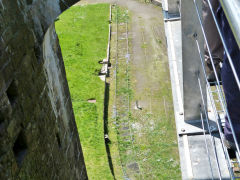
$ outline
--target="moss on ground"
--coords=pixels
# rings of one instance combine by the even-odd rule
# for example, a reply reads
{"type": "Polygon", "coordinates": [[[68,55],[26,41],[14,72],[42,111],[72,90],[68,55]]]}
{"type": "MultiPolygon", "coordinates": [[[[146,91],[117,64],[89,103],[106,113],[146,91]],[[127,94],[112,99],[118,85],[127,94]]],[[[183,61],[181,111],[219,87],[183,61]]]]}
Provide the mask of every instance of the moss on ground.
{"type": "MultiPolygon", "coordinates": [[[[125,37],[126,27],[126,22],[129,22],[128,27],[129,31],[132,31],[131,13],[124,9],[117,6],[113,9],[113,31],[116,31],[116,19],[118,19],[118,52],[116,52],[116,33],[112,37],[112,58],[118,56],[118,63],[116,63],[116,59],[112,60],[113,67],[111,80],[110,93],[114,100],[115,88],[117,88],[117,95],[112,109],[117,109],[115,120],[112,120],[116,126],[117,138],[119,145],[120,161],[124,171],[119,174],[124,174],[131,179],[181,179],[181,176],[177,144],[176,132],[174,118],[173,105],[171,93],[171,86],[165,45],[162,41],[164,34],[159,35],[153,39],[148,39],[144,36],[141,41],[140,46],[143,52],[147,53],[147,59],[143,58],[137,63],[143,63],[145,66],[137,66],[133,61],[133,46],[136,46],[131,39],[132,34],[130,32],[128,38],[130,58],[130,64],[126,64],[126,41],[125,37]],[[137,80],[136,78],[137,72],[141,72],[143,76],[146,76],[147,82],[144,82],[144,94],[139,94],[136,84],[137,80]],[[147,102],[145,106],[142,110],[135,110],[134,107],[138,99],[143,102],[147,102]],[[156,40],[156,49],[157,53],[150,49],[156,40]],[[156,57],[162,58],[152,59],[150,52],[155,53],[156,57]],[[136,167],[139,166],[139,172],[133,168],[129,168],[131,165],[136,167]],[[114,78],[116,65],[117,69],[116,79],[114,78]],[[130,112],[125,108],[130,104],[130,112]],[[130,101],[128,105],[128,96],[130,101]]],[[[144,28],[140,29],[142,35],[146,34],[145,28],[153,28],[147,26],[140,18],[139,24],[144,28]]],[[[163,28],[163,24],[157,24],[157,27],[163,28]]]]}

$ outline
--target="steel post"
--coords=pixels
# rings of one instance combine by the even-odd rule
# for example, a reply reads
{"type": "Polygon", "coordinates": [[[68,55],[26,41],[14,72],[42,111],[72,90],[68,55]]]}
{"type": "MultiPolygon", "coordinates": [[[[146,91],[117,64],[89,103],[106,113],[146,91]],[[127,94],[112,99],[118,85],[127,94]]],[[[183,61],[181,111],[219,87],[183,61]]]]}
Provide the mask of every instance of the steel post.
{"type": "MultiPolygon", "coordinates": [[[[204,96],[205,104],[207,104],[206,87],[202,69],[201,62],[198,55],[199,54],[197,48],[195,41],[197,37],[199,43],[202,54],[202,57],[204,57],[204,44],[203,37],[200,26],[193,0],[182,0],[181,2],[182,34],[182,47],[183,79],[183,93],[184,115],[184,122],[199,121],[200,119],[200,110],[203,105],[200,92],[198,81],[198,77],[200,77],[201,87],[202,85],[202,91],[204,96]]],[[[197,0],[198,7],[200,12],[202,12],[202,0],[197,0]]]]}
{"type": "Polygon", "coordinates": [[[180,0],[168,0],[168,13],[171,14],[179,14],[179,10],[180,0]]]}

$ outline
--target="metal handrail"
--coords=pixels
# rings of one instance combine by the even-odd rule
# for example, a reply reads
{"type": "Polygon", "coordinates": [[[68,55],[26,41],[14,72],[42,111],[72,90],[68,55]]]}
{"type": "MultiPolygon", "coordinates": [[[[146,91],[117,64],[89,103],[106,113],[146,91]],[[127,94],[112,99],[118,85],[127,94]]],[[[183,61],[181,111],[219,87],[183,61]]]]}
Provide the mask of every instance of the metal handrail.
{"type": "Polygon", "coordinates": [[[238,0],[220,0],[222,7],[227,18],[234,35],[237,43],[240,49],[240,1],[238,0]]]}
{"type": "MultiPolygon", "coordinates": [[[[237,156],[238,166],[240,161],[239,155],[240,153],[238,143],[234,130],[229,114],[224,101],[223,94],[223,93],[220,87],[220,83],[216,73],[216,69],[215,69],[212,57],[211,52],[208,45],[208,41],[205,34],[205,31],[202,24],[200,15],[196,2],[196,0],[193,0],[196,8],[197,13],[204,38],[206,44],[209,52],[210,56],[211,63],[213,67],[215,76],[217,81],[217,86],[219,98],[221,99],[221,103],[224,111],[229,120],[230,125],[233,136],[233,137],[237,150],[236,152],[237,156]]],[[[213,17],[214,20],[216,24],[221,39],[226,53],[228,57],[228,60],[230,64],[236,81],[238,85],[238,87],[240,87],[239,82],[239,77],[238,77],[233,63],[225,43],[224,39],[220,30],[220,28],[215,16],[211,5],[210,0],[208,0],[209,6],[211,10],[213,17]]],[[[235,32],[235,36],[236,38],[236,33],[239,34],[240,34],[240,29],[235,29],[236,25],[238,27],[240,27],[236,22],[238,21],[238,19],[234,19],[239,12],[236,12],[236,8],[235,10],[233,7],[235,2],[235,5],[240,3],[235,0],[231,5],[228,3],[230,2],[229,0],[227,4],[225,0],[225,5],[228,5],[227,8],[226,7],[226,6],[224,8],[227,9],[229,13],[230,7],[233,8],[232,11],[230,14],[234,16],[229,16],[229,14],[228,15],[228,21],[230,20],[232,21],[228,23],[232,25],[231,28],[233,28],[233,32],[235,32]]],[[[231,178],[235,178],[231,171],[230,169],[231,178]]],[[[238,39],[240,36],[237,36],[236,40],[237,41],[238,39]]],[[[222,143],[223,141],[223,140],[221,136],[220,135],[222,143]]],[[[221,134],[220,130],[219,128],[219,133],[221,134]]],[[[229,158],[225,158],[228,159],[229,162],[229,158]]]]}
{"type": "MultiPolygon", "coordinates": [[[[182,32],[183,70],[184,96],[184,119],[186,123],[198,122],[197,116],[201,120],[203,132],[205,139],[205,147],[207,154],[212,177],[213,180],[215,178],[213,174],[212,163],[211,159],[215,159],[217,167],[218,179],[223,179],[220,166],[218,159],[217,153],[210,127],[207,109],[208,109],[208,102],[212,105],[214,112],[215,120],[220,138],[221,145],[229,172],[231,179],[235,179],[237,178],[234,173],[231,166],[231,160],[226,147],[223,145],[224,139],[224,135],[222,129],[222,124],[219,120],[219,114],[217,111],[210,85],[207,79],[204,60],[203,40],[209,53],[211,65],[212,65],[216,81],[216,94],[220,100],[221,110],[227,118],[229,123],[236,149],[236,162],[240,168],[240,149],[238,140],[228,111],[226,102],[224,97],[224,93],[221,87],[221,83],[217,73],[209,43],[209,39],[207,37],[207,31],[203,25],[201,0],[182,0],[183,5],[181,9],[183,10],[187,8],[187,12],[182,11],[183,14],[182,19],[182,32]],[[206,140],[206,136],[205,129],[210,134],[211,145],[213,148],[214,157],[210,157],[209,149],[210,147],[206,140]],[[206,91],[209,96],[209,101],[206,100],[206,91]],[[196,53],[199,53],[199,58],[196,58],[196,53]],[[203,124],[208,124],[206,129],[203,124]],[[197,88],[196,81],[199,83],[197,88]],[[194,40],[196,44],[193,44],[194,40]]],[[[232,30],[236,41],[240,47],[240,0],[219,0],[232,30]]],[[[221,31],[221,27],[218,22],[210,0],[207,0],[210,9],[226,54],[229,63],[237,85],[240,91],[240,79],[238,75],[228,48],[223,35],[221,31]]]]}
{"type": "MultiPolygon", "coordinates": [[[[233,62],[236,60],[231,57],[231,52],[227,45],[228,43],[222,31],[222,27],[217,19],[216,10],[216,4],[211,4],[211,0],[201,1],[203,0],[163,0],[164,3],[168,2],[168,6],[167,10],[176,8],[180,3],[181,24],[182,56],[178,59],[174,58],[174,54],[177,49],[179,44],[174,47],[170,45],[171,49],[168,54],[172,55],[169,59],[170,65],[180,66],[172,69],[173,75],[171,75],[172,83],[179,91],[182,91],[182,99],[178,92],[173,91],[174,101],[176,108],[175,112],[180,152],[183,158],[181,158],[183,177],[188,178],[197,177],[195,178],[224,179],[228,178],[235,179],[239,179],[233,170],[233,163],[227,148],[224,144],[225,141],[224,130],[225,125],[222,118],[225,116],[232,132],[234,144],[236,145],[236,159],[234,159],[234,165],[240,166],[240,149],[239,144],[234,127],[227,108],[227,103],[224,94],[220,79],[218,75],[214,61],[214,57],[211,51],[211,39],[208,39],[208,31],[204,25],[203,17],[202,8],[204,2],[204,9],[207,2],[208,6],[208,13],[212,14],[213,19],[211,22],[215,23],[219,37],[222,42],[226,57],[226,61],[228,61],[233,75],[233,81],[235,81],[240,92],[240,78],[237,72],[237,68],[233,62]],[[198,170],[196,165],[191,165],[191,157],[195,158],[200,156],[194,154],[195,150],[202,152],[202,149],[198,149],[188,145],[188,141],[193,144],[205,142],[204,151],[205,159],[200,162],[207,164],[203,171],[200,164],[198,170]],[[208,55],[212,66],[216,81],[213,83],[209,83],[207,78],[204,54],[204,44],[209,53],[208,55]],[[180,82],[184,82],[182,88],[176,85],[180,82]],[[184,108],[184,112],[182,113],[180,106],[184,108]],[[181,76],[174,76],[177,72],[181,76]],[[206,175],[201,174],[206,170],[206,175]],[[171,61],[178,61],[175,64],[171,61]],[[197,171],[201,172],[198,175],[197,171]],[[176,64],[182,62],[182,64],[176,64]]],[[[240,48],[240,0],[219,0],[234,35],[238,48],[240,48]]],[[[170,27],[179,27],[178,24],[170,20],[165,21],[169,30],[167,33],[169,42],[172,43],[172,32],[177,32],[177,30],[172,31],[170,27]]]]}
{"type": "MultiPolygon", "coordinates": [[[[194,2],[196,9],[200,24],[204,37],[205,42],[207,46],[209,53],[212,66],[213,66],[214,74],[216,78],[218,86],[218,90],[219,94],[220,95],[222,100],[224,99],[223,93],[220,89],[220,84],[219,77],[217,75],[216,69],[214,64],[213,59],[210,48],[209,49],[208,41],[206,37],[206,33],[204,27],[203,29],[203,25],[198,8],[196,2],[196,0],[194,0],[194,2]]],[[[237,139],[235,133],[231,120],[231,119],[228,112],[227,107],[225,103],[223,103],[225,113],[229,120],[230,125],[233,135],[234,142],[235,142],[238,154],[240,155],[240,150],[237,144],[239,144],[237,139]]],[[[235,70],[237,81],[238,80],[237,82],[239,85],[239,89],[240,87],[240,83],[238,83],[239,80],[234,66],[232,62],[232,69],[233,71],[234,69],[233,74],[235,70]]],[[[228,52],[227,46],[226,48],[225,46],[225,51],[228,52]]],[[[209,4],[210,8],[211,6],[211,4],[209,0],[208,0],[209,4]]],[[[232,61],[230,55],[228,56],[230,57],[229,61],[232,61]]],[[[222,37],[223,44],[225,44],[224,40],[222,37]]],[[[219,29],[220,36],[221,34],[220,30],[219,29]]],[[[237,160],[240,162],[240,159],[237,160]]],[[[218,26],[217,22],[216,25],[218,26]]],[[[219,27],[217,28],[220,29],[219,27]]]]}

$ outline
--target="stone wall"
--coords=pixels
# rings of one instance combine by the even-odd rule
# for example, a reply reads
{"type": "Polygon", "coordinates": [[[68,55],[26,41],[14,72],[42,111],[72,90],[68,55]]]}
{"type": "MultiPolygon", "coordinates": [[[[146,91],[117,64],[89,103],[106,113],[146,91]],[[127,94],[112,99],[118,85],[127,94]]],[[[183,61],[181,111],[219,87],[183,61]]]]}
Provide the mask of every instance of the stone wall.
{"type": "Polygon", "coordinates": [[[65,71],[60,48],[54,26],[54,21],[59,14],[73,4],[77,0],[0,0],[0,180],[11,179],[42,179],[46,180],[51,179],[87,179],[87,175],[80,143],[73,113],[71,100],[67,83],[65,71]]]}

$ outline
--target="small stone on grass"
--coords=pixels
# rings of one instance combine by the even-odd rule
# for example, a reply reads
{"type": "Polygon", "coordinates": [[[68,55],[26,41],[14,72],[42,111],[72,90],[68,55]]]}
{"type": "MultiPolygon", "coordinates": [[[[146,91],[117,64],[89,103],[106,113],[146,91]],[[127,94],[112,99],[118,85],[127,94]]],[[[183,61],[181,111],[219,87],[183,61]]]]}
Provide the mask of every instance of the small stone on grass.
{"type": "Polygon", "coordinates": [[[88,99],[88,102],[91,103],[96,103],[96,99],[88,99]]]}

